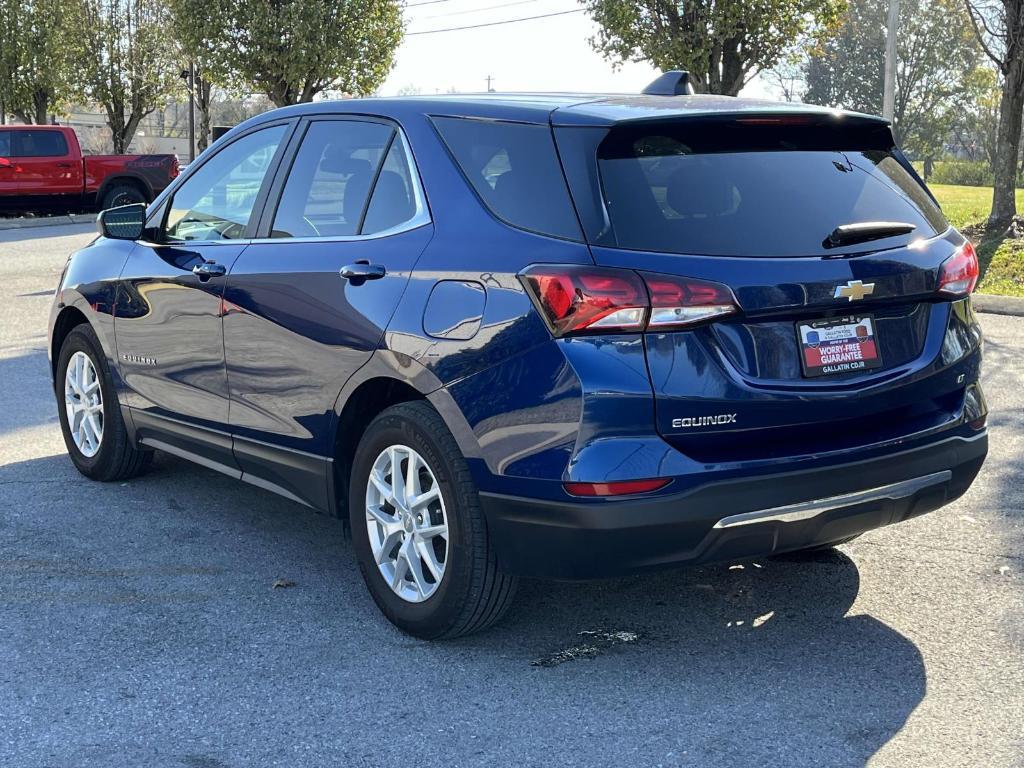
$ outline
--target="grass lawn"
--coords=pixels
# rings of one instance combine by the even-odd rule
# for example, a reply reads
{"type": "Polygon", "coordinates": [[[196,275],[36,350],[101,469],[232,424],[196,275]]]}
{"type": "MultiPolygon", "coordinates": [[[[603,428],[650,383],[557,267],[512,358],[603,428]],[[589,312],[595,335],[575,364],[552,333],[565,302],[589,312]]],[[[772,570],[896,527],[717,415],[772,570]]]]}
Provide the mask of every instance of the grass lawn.
{"type": "MultiPolygon", "coordinates": [[[[976,240],[981,268],[981,277],[977,291],[984,293],[1024,296],[1024,239],[1000,237],[976,240]]],[[[947,218],[957,229],[983,223],[987,218],[991,208],[992,189],[987,187],[976,187],[932,184],[928,185],[940,203],[947,218]]],[[[1024,211],[1024,190],[1017,190],[1017,206],[1019,211],[1024,211]]]]}

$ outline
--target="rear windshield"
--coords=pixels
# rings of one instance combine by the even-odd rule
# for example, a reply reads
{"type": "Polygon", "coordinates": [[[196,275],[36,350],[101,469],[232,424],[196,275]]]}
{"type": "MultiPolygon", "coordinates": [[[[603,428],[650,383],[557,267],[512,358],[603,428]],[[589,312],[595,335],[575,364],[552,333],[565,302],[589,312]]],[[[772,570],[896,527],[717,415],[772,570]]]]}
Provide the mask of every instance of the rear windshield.
{"type": "Polygon", "coordinates": [[[629,249],[722,256],[791,256],[848,253],[903,245],[912,240],[934,236],[947,228],[939,208],[920,184],[891,153],[881,131],[831,131],[818,126],[745,125],[740,121],[712,126],[676,124],[668,126],[613,130],[597,148],[597,166],[608,225],[599,237],[603,244],[629,249]],[[914,225],[912,232],[871,242],[831,247],[824,242],[837,226],[866,222],[899,222],[914,225]]]}

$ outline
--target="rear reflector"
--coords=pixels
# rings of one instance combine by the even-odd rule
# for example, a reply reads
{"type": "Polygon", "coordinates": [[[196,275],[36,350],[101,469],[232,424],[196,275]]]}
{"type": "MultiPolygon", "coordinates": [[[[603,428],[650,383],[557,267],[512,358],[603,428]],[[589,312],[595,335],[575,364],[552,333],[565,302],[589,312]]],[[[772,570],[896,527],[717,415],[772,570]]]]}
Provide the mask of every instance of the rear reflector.
{"type": "Polygon", "coordinates": [[[652,273],[638,273],[632,270],[573,265],[538,265],[525,269],[519,277],[554,336],[615,332],[634,332],[680,328],[738,312],[739,308],[728,286],[712,282],[652,273]]]}
{"type": "Polygon", "coordinates": [[[629,495],[650,492],[664,487],[671,482],[670,478],[647,479],[599,483],[570,482],[564,483],[564,488],[570,495],[591,497],[629,495]]]}
{"type": "Polygon", "coordinates": [[[940,268],[939,284],[938,291],[944,294],[956,296],[966,296],[972,292],[977,282],[979,275],[979,263],[974,246],[968,241],[955,253],[943,262],[940,268]]]}

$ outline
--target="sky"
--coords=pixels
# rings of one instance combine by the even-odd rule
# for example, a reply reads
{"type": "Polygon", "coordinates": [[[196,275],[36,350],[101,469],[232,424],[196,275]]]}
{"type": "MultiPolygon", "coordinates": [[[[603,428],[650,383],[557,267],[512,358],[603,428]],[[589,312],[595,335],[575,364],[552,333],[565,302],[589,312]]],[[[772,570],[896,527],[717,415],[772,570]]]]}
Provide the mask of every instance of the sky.
{"type": "MultiPolygon", "coordinates": [[[[398,51],[395,66],[379,92],[384,96],[395,96],[402,90],[429,94],[449,91],[478,92],[487,90],[487,76],[492,76],[491,87],[499,91],[638,92],[658,75],[658,70],[648,63],[626,63],[617,69],[591,48],[588,40],[596,33],[596,26],[576,0],[408,0],[405,13],[406,37],[398,51]],[[440,33],[434,30],[485,24],[561,12],[549,17],[440,33]]],[[[752,83],[743,95],[766,95],[762,88],[752,83]]]]}

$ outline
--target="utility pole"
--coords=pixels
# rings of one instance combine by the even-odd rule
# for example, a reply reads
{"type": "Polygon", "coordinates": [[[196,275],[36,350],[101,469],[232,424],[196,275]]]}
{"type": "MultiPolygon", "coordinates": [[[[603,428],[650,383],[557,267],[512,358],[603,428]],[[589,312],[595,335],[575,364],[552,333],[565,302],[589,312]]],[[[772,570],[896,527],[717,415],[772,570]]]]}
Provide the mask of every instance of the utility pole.
{"type": "Polygon", "coordinates": [[[487,92],[493,92],[494,90],[492,87],[493,76],[489,75],[486,78],[487,88],[487,92]]]}
{"type": "Polygon", "coordinates": [[[883,107],[883,117],[887,120],[892,121],[894,117],[895,97],[896,53],[896,39],[898,24],[900,0],[889,0],[885,57],[883,107]]]}
{"type": "Polygon", "coordinates": [[[193,62],[189,62],[188,76],[189,106],[188,117],[189,147],[189,162],[192,163],[195,159],[195,111],[195,67],[193,62]]]}

